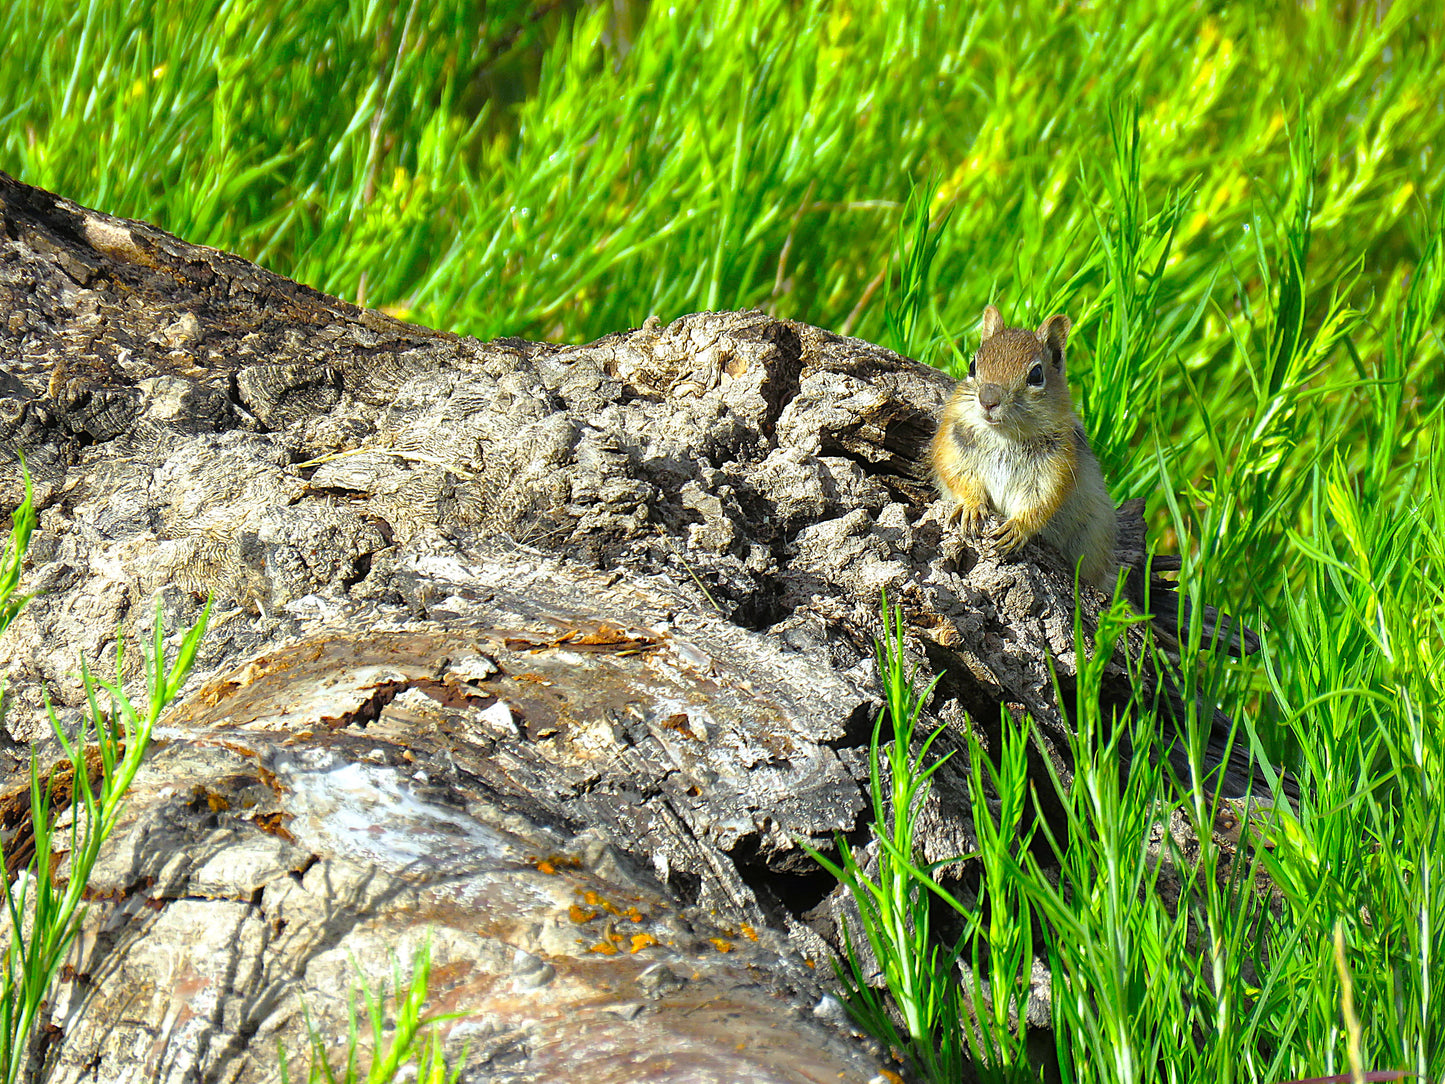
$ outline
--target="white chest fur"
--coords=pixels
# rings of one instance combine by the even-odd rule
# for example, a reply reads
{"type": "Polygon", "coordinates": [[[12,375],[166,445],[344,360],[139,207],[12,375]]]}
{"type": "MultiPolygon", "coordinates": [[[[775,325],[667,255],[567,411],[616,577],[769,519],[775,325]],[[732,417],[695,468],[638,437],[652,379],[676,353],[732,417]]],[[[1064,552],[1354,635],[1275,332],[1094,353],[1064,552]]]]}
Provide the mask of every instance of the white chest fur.
{"type": "Polygon", "coordinates": [[[1017,442],[999,432],[997,427],[982,423],[973,429],[981,453],[979,472],[989,499],[997,511],[1007,518],[1012,518],[1025,508],[1037,504],[1040,490],[1040,474],[1035,456],[1017,442]]]}

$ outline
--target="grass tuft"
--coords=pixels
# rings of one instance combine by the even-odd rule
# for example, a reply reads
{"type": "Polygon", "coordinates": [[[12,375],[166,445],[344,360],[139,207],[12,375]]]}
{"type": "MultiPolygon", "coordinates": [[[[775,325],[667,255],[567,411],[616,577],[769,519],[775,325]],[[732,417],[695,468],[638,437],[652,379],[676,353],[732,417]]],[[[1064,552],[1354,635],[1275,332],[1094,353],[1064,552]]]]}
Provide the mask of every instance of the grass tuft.
{"type": "MultiPolygon", "coordinates": [[[[88,707],[78,734],[70,737],[50,710],[52,730],[64,753],[63,761],[43,773],[34,753],[30,759],[29,862],[15,862],[0,851],[0,864],[5,870],[2,894],[9,926],[0,963],[0,1071],[6,1084],[19,1080],[48,992],[78,934],[87,883],[103,845],[115,827],[124,799],[145,755],[153,727],[185,682],[205,628],[210,605],[184,637],[169,667],[164,661],[162,620],[158,602],[152,648],[144,653],[148,698],[139,712],[120,688],[123,651],[118,651],[115,681],[94,678],[81,660],[88,707]],[[56,824],[67,809],[71,817],[67,841],[56,843],[56,824]],[[56,849],[68,852],[68,868],[62,872],[53,865],[56,849]],[[109,694],[109,711],[100,708],[100,691],[109,694]]],[[[25,475],[25,498],[12,516],[12,533],[0,569],[0,632],[7,626],[27,600],[17,594],[19,571],[35,522],[29,474],[25,475]]]]}

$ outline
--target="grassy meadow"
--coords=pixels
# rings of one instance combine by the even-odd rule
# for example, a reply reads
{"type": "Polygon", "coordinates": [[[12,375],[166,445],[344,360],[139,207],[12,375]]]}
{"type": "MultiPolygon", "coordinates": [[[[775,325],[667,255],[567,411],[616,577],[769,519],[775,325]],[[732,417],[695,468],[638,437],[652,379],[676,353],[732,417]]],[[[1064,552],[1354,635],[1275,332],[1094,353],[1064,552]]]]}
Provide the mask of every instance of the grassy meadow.
{"type": "Polygon", "coordinates": [[[1185,555],[1185,589],[1243,615],[1264,635],[1265,651],[1242,664],[1207,661],[1196,680],[1242,723],[1239,738],[1297,771],[1305,799],[1255,833],[1232,862],[1209,841],[1210,795],[1139,770],[1121,782],[1110,738],[1085,724],[1060,874],[1039,870],[1014,831],[1026,802],[1006,750],[978,805],[984,903],[961,954],[990,985],[970,988],[979,1027],[957,1028],[947,1007],[890,1018],[921,1076],[1027,1080],[1040,1071],[1010,1027],[1008,996],[1035,950],[1054,970],[1054,1070],[1070,1081],[1271,1081],[1388,1070],[1445,1080],[1445,444],[1440,425],[1445,239],[1445,9],[1432,1],[1243,4],[701,0],[686,4],[355,0],[15,0],[0,7],[0,169],[72,199],[238,253],[331,293],[454,332],[576,341],[701,309],[752,307],[870,339],[947,368],[975,342],[982,306],[996,300],[1010,323],[1035,324],[1056,310],[1074,317],[1070,377],[1116,500],[1143,496],[1158,546],[1185,555]],[[1150,892],[1149,826],[1172,811],[1204,829],[1191,893],[1173,910],[1150,892]]]}

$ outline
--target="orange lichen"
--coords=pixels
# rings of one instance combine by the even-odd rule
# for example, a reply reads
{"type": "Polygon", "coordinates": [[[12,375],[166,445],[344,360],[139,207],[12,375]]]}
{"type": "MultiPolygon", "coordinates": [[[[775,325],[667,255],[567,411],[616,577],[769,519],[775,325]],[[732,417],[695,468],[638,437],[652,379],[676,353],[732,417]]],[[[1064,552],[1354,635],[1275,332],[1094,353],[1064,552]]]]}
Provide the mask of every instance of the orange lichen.
{"type": "Polygon", "coordinates": [[[296,837],[283,825],[283,814],[278,811],[264,814],[257,814],[251,818],[252,823],[262,830],[290,843],[296,843],[296,837]]]}
{"type": "Polygon", "coordinates": [[[561,869],[577,869],[581,867],[581,860],[574,856],[559,854],[551,854],[544,857],[536,856],[529,856],[528,860],[539,872],[550,875],[555,874],[561,869]]]}
{"type": "Polygon", "coordinates": [[[733,943],[722,938],[709,938],[709,940],[718,951],[722,953],[727,953],[733,951],[734,947],[733,943]]]}
{"type": "Polygon", "coordinates": [[[582,893],[584,901],[590,906],[599,908],[612,915],[621,917],[623,913],[613,904],[605,900],[596,892],[589,889],[582,893]]]}
{"type": "Polygon", "coordinates": [[[662,720],[660,725],[665,729],[672,730],[688,738],[699,740],[699,735],[691,728],[689,716],[685,713],[675,713],[662,720]]]}

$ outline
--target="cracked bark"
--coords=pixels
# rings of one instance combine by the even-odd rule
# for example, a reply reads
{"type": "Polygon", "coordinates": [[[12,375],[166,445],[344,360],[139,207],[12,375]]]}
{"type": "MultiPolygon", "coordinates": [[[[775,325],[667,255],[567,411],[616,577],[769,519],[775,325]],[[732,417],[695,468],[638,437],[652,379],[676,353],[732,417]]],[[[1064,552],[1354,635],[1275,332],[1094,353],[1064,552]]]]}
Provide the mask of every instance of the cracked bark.
{"type": "MultiPolygon", "coordinates": [[[[397,322],[142,224],[93,212],[0,174],[0,499],[12,508],[22,493],[16,449],[26,455],[41,512],[25,583],[38,594],[1,643],[13,772],[46,736],[41,688],[73,723],[82,701],[77,656],[102,673],[115,667],[114,631],[161,602],[169,628],[180,629],[212,594],[217,607],[185,702],[172,712],[93,882],[97,900],[38,1057],[46,1080],[274,1080],[277,1046],[305,1050],[304,1004],[326,1036],[343,1036],[347,993],[359,975],[374,985],[432,929],[433,1009],[466,1012],[450,1036],[471,1041],[466,1079],[495,1081],[870,1080],[881,1062],[822,993],[839,901],[798,845],[863,840],[867,742],[878,703],[872,656],[880,588],[906,608],[922,673],[944,672],[927,725],[996,727],[1001,703],[1038,721],[1041,751],[1066,772],[1068,719],[1054,699],[1050,663],[1067,686],[1075,670],[1072,578],[1041,544],[1004,563],[947,535],[919,462],[950,381],[880,347],[756,313],[703,313],[577,345],[473,340],[397,322]]],[[[924,843],[934,859],[957,855],[973,837],[960,802],[933,802],[924,843]]],[[[1143,565],[1139,508],[1121,510],[1122,556],[1143,565]]],[[[1228,794],[1248,789],[1249,768],[1235,756],[1215,777],[1228,794]]],[[[940,776],[940,794],[962,793],[963,755],[940,776]]],[[[1117,659],[1107,694],[1122,706],[1129,684],[1117,659]]],[[[1090,628],[1104,600],[1086,588],[1079,605],[1090,628]]]]}

